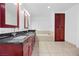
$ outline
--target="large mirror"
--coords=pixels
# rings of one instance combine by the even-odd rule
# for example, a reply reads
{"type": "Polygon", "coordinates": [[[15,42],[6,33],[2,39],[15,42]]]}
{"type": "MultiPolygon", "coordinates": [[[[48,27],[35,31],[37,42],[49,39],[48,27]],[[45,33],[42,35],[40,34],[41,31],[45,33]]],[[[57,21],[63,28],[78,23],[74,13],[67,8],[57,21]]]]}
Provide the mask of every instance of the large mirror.
{"type": "Polygon", "coordinates": [[[0,28],[10,28],[19,27],[19,4],[16,4],[16,5],[13,3],[0,3],[0,28]]]}
{"type": "Polygon", "coordinates": [[[6,3],[5,6],[5,22],[6,20],[5,24],[17,26],[17,6],[12,3],[6,3]]]}

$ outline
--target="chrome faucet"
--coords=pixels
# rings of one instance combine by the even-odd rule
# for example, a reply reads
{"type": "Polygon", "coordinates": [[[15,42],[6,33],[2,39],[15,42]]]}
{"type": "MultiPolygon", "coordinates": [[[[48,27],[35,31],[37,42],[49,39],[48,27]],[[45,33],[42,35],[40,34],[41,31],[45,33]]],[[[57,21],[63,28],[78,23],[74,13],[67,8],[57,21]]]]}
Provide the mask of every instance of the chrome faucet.
{"type": "Polygon", "coordinates": [[[15,38],[16,34],[14,31],[12,34],[15,38]]]}

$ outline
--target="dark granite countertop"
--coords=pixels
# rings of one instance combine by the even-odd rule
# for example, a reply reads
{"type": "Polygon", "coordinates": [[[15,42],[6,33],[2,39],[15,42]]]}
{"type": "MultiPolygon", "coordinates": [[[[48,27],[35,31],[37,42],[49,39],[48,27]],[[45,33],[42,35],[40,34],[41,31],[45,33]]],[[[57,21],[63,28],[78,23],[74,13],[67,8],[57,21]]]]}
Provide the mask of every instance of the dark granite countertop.
{"type": "Polygon", "coordinates": [[[35,35],[35,33],[33,32],[27,32],[29,33],[22,34],[18,34],[18,35],[14,37],[12,36],[5,38],[0,39],[0,43],[22,43],[29,37],[35,35]]]}

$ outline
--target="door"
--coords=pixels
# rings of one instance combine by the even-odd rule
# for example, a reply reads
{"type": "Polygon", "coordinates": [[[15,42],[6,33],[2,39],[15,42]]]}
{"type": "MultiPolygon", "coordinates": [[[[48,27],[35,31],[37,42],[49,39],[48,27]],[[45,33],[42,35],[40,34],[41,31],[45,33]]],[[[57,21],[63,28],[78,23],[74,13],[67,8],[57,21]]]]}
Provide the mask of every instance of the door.
{"type": "Polygon", "coordinates": [[[63,13],[56,13],[55,16],[55,41],[64,41],[65,29],[65,14],[63,13]]]}

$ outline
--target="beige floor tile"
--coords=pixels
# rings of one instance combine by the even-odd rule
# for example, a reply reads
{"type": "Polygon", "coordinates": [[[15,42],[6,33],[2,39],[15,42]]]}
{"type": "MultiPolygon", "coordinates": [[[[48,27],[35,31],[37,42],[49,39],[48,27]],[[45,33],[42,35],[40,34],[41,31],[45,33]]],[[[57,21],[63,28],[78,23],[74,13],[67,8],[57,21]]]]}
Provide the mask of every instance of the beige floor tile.
{"type": "Polygon", "coordinates": [[[39,56],[49,56],[51,55],[47,52],[39,52],[39,56]]]}
{"type": "Polygon", "coordinates": [[[37,38],[33,51],[32,56],[79,56],[79,48],[77,48],[73,45],[67,42],[54,42],[54,38],[53,40],[50,36],[37,36],[37,38]]]}

